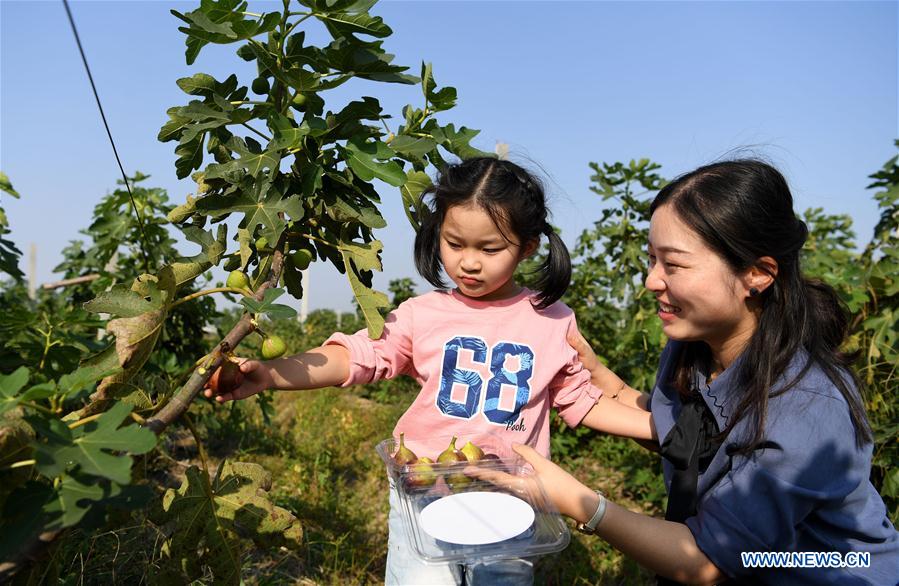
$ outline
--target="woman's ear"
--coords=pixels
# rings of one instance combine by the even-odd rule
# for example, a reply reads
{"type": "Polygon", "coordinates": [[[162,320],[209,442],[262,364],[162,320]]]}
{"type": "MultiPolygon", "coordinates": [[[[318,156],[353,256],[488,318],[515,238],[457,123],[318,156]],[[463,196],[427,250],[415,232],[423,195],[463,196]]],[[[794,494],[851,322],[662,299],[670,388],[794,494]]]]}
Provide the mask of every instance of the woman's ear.
{"type": "Polygon", "coordinates": [[[775,278],[778,273],[778,264],[776,260],[769,256],[759,257],[754,265],[745,271],[741,279],[742,284],[746,297],[756,297],[773,284],[775,278]]]}

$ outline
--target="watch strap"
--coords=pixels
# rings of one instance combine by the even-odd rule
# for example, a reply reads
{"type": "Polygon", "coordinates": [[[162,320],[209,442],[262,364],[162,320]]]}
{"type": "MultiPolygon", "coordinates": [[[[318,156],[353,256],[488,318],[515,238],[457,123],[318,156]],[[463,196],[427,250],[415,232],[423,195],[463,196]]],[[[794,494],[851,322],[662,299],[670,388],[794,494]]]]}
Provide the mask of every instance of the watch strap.
{"type": "Polygon", "coordinates": [[[607,505],[607,500],[603,494],[599,490],[595,490],[595,492],[599,497],[599,502],[596,510],[590,519],[584,523],[578,523],[576,527],[577,530],[583,533],[591,535],[595,533],[596,528],[603,518],[605,514],[607,505]]]}

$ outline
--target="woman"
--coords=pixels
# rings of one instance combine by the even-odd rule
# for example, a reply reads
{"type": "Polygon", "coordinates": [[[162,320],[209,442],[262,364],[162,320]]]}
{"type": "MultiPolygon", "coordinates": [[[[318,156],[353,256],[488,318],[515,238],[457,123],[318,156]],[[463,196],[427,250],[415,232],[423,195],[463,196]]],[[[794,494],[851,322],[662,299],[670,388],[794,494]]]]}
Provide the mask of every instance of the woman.
{"type": "Polygon", "coordinates": [[[631,388],[596,359],[583,338],[572,340],[597,386],[623,403],[650,410],[658,434],[669,501],[665,520],[631,512],[609,501],[524,445],[515,449],[532,464],[557,509],[579,522],[578,529],[597,535],[660,576],[661,582],[716,583],[732,579],[763,583],[896,584],[899,574],[899,536],[887,517],[884,503],[869,481],[873,440],[849,357],[839,351],[847,329],[847,317],[834,291],[827,284],[802,278],[798,258],[808,230],[794,214],[791,194],[781,173],[763,162],[744,160],[709,164],[681,177],[661,190],[651,206],[647,287],[659,300],[658,314],[669,342],[663,352],[654,389],[649,396],[631,388]],[[754,568],[743,552],[823,552],[826,556],[781,560],[780,567],[754,568]],[[782,567],[786,565],[865,566],[868,559],[853,552],[870,553],[868,567],[782,567]]]}

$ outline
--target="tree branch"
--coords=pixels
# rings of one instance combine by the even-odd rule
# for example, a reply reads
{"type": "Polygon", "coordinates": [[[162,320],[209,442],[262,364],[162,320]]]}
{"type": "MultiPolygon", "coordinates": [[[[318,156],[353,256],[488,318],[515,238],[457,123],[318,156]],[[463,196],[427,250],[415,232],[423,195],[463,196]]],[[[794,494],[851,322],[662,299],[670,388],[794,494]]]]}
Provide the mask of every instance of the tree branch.
{"type": "MultiPolygon", "coordinates": [[[[185,384],[160,411],[146,422],[146,426],[158,435],[169,425],[185,413],[192,402],[197,396],[214,371],[221,365],[227,353],[231,352],[248,335],[253,332],[255,328],[251,322],[251,317],[250,313],[245,313],[238,322],[228,333],[211,353],[209,363],[200,368],[194,370],[185,384]]],[[[265,290],[274,286],[278,283],[283,265],[284,256],[280,248],[276,248],[273,254],[272,266],[269,279],[258,288],[254,296],[260,302],[263,298],[265,290]]]]}
{"type": "Polygon", "coordinates": [[[43,284],[42,288],[46,290],[50,290],[58,288],[90,282],[100,278],[100,274],[90,274],[74,278],[43,284]]]}

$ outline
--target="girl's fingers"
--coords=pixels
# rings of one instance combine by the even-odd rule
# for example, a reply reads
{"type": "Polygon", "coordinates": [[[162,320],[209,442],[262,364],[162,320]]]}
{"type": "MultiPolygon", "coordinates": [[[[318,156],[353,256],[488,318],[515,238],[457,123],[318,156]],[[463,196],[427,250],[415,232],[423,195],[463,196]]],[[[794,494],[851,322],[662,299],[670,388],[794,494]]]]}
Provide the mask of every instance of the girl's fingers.
{"type": "Polygon", "coordinates": [[[240,359],[239,367],[241,372],[246,374],[254,371],[258,369],[262,362],[256,360],[244,359],[240,359]]]}

